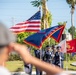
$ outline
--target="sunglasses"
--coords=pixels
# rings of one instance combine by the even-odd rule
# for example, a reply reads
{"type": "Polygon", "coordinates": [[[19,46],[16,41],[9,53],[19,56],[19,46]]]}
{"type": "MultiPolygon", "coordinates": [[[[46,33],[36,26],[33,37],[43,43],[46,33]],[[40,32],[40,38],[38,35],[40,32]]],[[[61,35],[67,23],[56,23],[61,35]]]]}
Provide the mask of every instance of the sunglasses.
{"type": "Polygon", "coordinates": [[[4,48],[5,47],[9,45],[0,45],[0,48],[4,48]]]}

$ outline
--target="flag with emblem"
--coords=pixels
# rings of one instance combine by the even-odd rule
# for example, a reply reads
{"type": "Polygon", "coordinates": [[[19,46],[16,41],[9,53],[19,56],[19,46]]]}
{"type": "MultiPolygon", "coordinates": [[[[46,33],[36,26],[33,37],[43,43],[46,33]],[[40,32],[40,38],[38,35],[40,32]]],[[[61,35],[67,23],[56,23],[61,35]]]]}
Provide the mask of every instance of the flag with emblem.
{"type": "Polygon", "coordinates": [[[67,49],[67,53],[71,53],[76,52],[76,39],[71,40],[66,42],[67,49]]]}
{"type": "Polygon", "coordinates": [[[32,35],[30,35],[29,37],[25,38],[25,40],[24,40],[25,43],[29,44],[29,45],[35,46],[36,48],[41,48],[43,43],[44,43],[45,40],[46,40],[47,38],[52,37],[56,40],[58,43],[60,39],[59,38],[60,38],[65,27],[65,25],[58,25],[50,28],[47,28],[47,29],[42,30],[32,35]],[[54,34],[56,34],[54,35],[54,34]],[[55,36],[56,35],[56,36],[55,36]],[[58,36],[58,37],[57,36],[58,36]]]}
{"type": "Polygon", "coordinates": [[[41,12],[39,11],[36,13],[30,18],[24,22],[19,23],[14,26],[10,28],[11,31],[18,34],[18,33],[25,32],[36,32],[40,31],[41,27],[41,12]]]}

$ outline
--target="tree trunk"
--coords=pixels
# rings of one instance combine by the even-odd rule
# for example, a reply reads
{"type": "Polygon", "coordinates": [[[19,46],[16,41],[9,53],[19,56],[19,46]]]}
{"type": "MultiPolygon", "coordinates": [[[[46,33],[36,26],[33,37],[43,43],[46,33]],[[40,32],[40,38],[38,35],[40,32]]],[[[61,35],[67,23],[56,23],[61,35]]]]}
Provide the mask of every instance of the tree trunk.
{"type": "Polygon", "coordinates": [[[46,4],[46,0],[42,0],[42,7],[43,17],[43,21],[44,29],[47,28],[48,28],[48,24],[47,15],[47,9],[46,4]]]}
{"type": "Polygon", "coordinates": [[[73,28],[74,24],[74,8],[71,8],[71,20],[72,32],[72,39],[74,39],[74,32],[73,28]]]}

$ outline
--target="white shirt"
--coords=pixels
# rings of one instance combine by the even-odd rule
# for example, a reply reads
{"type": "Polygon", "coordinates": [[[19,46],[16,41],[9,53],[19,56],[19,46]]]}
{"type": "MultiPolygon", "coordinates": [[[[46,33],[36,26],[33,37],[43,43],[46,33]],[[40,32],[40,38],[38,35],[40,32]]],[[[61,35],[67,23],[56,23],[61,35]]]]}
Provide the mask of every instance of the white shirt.
{"type": "Polygon", "coordinates": [[[0,66],[0,75],[11,75],[11,73],[4,67],[0,66]]]}

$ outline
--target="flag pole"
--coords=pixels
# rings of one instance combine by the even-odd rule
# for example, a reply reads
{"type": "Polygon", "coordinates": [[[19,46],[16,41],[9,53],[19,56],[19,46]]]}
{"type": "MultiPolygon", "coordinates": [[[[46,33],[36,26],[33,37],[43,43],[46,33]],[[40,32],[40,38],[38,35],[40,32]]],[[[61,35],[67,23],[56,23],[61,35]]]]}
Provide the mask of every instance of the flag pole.
{"type": "MultiPolygon", "coordinates": [[[[42,60],[42,55],[41,57],[42,52],[40,47],[40,60],[42,60]]],[[[39,6],[39,11],[41,11],[41,6],[39,6]]],[[[40,14],[40,16],[41,16],[41,15],[40,14]]]]}
{"type": "MultiPolygon", "coordinates": [[[[40,59],[42,62],[42,48],[40,48],[40,59]]],[[[41,11],[41,6],[39,6],[39,11],[41,11]]],[[[42,71],[41,70],[40,75],[42,75],[42,71]]],[[[41,13],[40,17],[42,15],[41,13]]]]}
{"type": "Polygon", "coordinates": [[[40,48],[40,60],[42,60],[42,48],[40,48]]]}
{"type": "Polygon", "coordinates": [[[16,25],[15,24],[15,20],[14,17],[10,18],[12,19],[12,26],[16,25]]]}
{"type": "MultiPolygon", "coordinates": [[[[68,59],[67,59],[67,49],[66,49],[66,70],[68,70],[68,59]]],[[[65,42],[66,43],[66,42],[65,42]]],[[[66,47],[67,48],[67,47],[66,47]]]]}
{"type": "Polygon", "coordinates": [[[66,70],[68,70],[68,62],[67,55],[67,51],[66,53],[66,70]]]}

